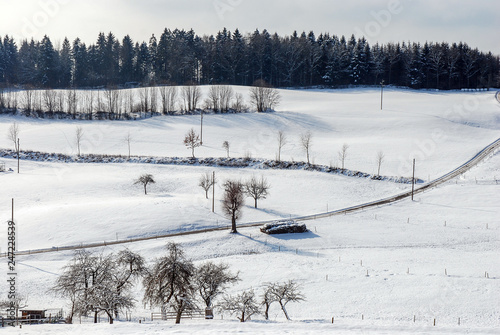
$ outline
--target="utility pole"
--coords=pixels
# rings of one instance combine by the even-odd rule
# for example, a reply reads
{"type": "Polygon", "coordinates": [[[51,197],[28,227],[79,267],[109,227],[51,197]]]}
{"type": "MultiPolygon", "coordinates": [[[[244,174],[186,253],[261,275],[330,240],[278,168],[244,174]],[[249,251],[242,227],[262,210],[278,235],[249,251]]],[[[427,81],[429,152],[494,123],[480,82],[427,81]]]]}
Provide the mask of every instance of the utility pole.
{"type": "Polygon", "coordinates": [[[201,112],[201,124],[200,139],[200,145],[203,145],[203,109],[201,112]]]}
{"type": "Polygon", "coordinates": [[[414,183],[415,179],[415,159],[413,159],[413,169],[412,184],[412,188],[411,199],[413,202],[414,198],[414,187],[415,181],[414,183]]]}
{"type": "Polygon", "coordinates": [[[18,162],[17,167],[18,173],[19,175],[20,168],[19,170],[20,164],[20,151],[19,138],[17,138],[17,164],[18,162]]]}
{"type": "Polygon", "coordinates": [[[213,196],[212,199],[212,211],[214,214],[215,198],[215,171],[213,172],[212,183],[213,196]]]}
{"type": "Polygon", "coordinates": [[[383,94],[384,80],[382,80],[380,84],[381,84],[381,111],[383,108],[383,94]]]}

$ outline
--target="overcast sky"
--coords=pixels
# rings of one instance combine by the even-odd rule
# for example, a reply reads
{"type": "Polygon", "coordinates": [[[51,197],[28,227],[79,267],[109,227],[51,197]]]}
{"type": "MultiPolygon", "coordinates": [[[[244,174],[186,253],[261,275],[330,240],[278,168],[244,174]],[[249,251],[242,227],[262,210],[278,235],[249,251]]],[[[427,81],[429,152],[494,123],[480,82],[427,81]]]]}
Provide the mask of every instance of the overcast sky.
{"type": "Polygon", "coordinates": [[[281,35],[313,30],[318,35],[323,32],[339,35],[364,35],[370,43],[411,41],[422,42],[429,41],[466,42],[471,46],[500,55],[500,0],[285,0],[91,0],[0,0],[0,35],[10,34],[18,40],[25,38],[41,39],[46,34],[56,43],[67,37],[72,41],[78,36],[86,43],[94,43],[99,32],[113,32],[120,40],[128,33],[134,41],[147,41],[152,34],[159,36],[165,28],[194,29],[198,35],[215,34],[225,26],[232,31],[237,27],[243,33],[266,29],[272,33],[277,32],[281,35]]]}

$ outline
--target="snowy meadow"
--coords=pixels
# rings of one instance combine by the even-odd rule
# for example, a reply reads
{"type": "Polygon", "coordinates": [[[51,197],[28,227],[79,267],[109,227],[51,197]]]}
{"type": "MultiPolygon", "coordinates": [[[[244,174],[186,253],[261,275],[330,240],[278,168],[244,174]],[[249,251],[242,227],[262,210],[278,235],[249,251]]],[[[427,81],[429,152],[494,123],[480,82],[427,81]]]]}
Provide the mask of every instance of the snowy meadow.
{"type": "MultiPolygon", "coordinates": [[[[104,254],[129,249],[142,255],[149,264],[166,253],[165,244],[176,241],[196,266],[208,261],[225,264],[242,279],[225,291],[230,296],[252,288],[260,298],[266,283],[294,280],[306,300],[286,305],[291,321],[287,321],[278,305],[271,305],[268,321],[259,313],[243,324],[228,313],[215,308],[214,320],[183,319],[179,326],[172,321],[151,320],[151,313],[160,309],[144,306],[141,280],[131,290],[136,305],[130,309],[130,322],[123,317],[110,326],[103,313],[97,326],[89,318],[75,318],[72,325],[25,325],[21,330],[6,328],[1,331],[31,334],[154,334],[163,332],[209,334],[215,333],[386,334],[495,334],[500,327],[500,218],[500,155],[498,150],[468,172],[440,186],[400,202],[338,216],[306,221],[307,234],[265,235],[256,227],[241,228],[236,235],[225,230],[108,246],[93,250],[104,254]]],[[[0,210],[3,222],[10,219],[12,197],[15,201],[17,251],[24,251],[144,237],[209,228],[228,227],[231,223],[221,210],[224,181],[264,177],[270,184],[269,195],[255,208],[252,198],[246,198],[239,224],[312,215],[373,201],[412,189],[410,184],[301,169],[262,169],[258,166],[241,168],[214,166],[156,164],[152,162],[75,163],[20,160],[19,175],[15,158],[0,158],[7,171],[0,173],[0,210]],[[208,198],[198,185],[201,174],[216,172],[214,213],[211,193],[208,198]],[[133,181],[146,172],[154,176],[156,183],[148,186],[148,194],[133,181]]],[[[383,111],[380,107],[380,88],[360,88],[339,90],[279,90],[281,102],[276,112],[203,115],[203,145],[195,149],[196,158],[224,157],[275,160],[278,152],[278,130],[288,138],[281,151],[281,161],[303,162],[307,159],[300,136],[311,133],[310,163],[349,169],[375,175],[411,178],[413,158],[416,162],[415,177],[427,183],[453,170],[498,138],[500,127],[500,105],[493,92],[423,91],[385,88],[383,111]],[[345,144],[347,148],[343,159],[341,153],[345,144]],[[222,145],[227,140],[229,150],[222,145]],[[382,151],[382,163],[377,158],[382,151]]],[[[20,128],[21,150],[77,156],[75,129],[82,127],[81,154],[128,155],[128,143],[133,157],[190,157],[192,152],[182,142],[188,130],[201,131],[201,115],[169,115],[131,120],[52,120],[13,115],[0,115],[0,134],[6,134],[14,121],[20,128]]],[[[68,309],[69,301],[48,292],[73,256],[73,251],[56,252],[17,256],[18,291],[26,298],[28,309],[68,309]]],[[[0,136],[0,150],[14,148],[6,136],[0,136]]],[[[7,246],[6,234],[0,234],[0,252],[4,253],[7,246]]],[[[232,87],[248,101],[248,87],[232,87]]],[[[6,258],[2,258],[2,282],[7,280],[6,258]]],[[[1,301],[7,296],[7,285],[1,285],[1,301]]],[[[208,95],[208,87],[202,87],[202,95],[208,95]]]]}

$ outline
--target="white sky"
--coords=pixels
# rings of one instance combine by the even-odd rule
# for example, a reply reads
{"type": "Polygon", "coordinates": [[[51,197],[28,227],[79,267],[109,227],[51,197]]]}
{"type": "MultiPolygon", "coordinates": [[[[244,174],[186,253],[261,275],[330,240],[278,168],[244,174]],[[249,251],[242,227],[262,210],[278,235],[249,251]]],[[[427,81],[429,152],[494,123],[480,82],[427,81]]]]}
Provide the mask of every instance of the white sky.
{"type": "Polygon", "coordinates": [[[357,36],[365,35],[370,42],[409,41],[466,42],[471,46],[500,55],[500,40],[497,35],[500,30],[500,0],[331,0],[134,0],[0,0],[0,35],[13,35],[17,40],[34,37],[39,40],[46,34],[56,43],[67,37],[72,41],[78,36],[87,43],[94,43],[99,32],[113,32],[120,40],[128,33],[134,41],[147,41],[153,32],[158,38],[165,28],[194,29],[198,35],[213,34],[225,27],[232,31],[238,27],[242,33],[252,32],[257,28],[261,30],[266,29],[272,33],[277,32],[281,35],[313,30],[318,35],[322,32],[350,36],[353,32],[357,36]]]}

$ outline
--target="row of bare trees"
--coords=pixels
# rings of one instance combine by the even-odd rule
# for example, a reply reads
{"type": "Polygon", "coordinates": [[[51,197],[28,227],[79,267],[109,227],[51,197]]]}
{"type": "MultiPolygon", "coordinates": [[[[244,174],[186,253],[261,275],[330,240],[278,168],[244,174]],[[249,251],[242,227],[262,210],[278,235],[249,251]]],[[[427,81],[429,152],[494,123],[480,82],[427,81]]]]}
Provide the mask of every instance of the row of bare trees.
{"type": "Polygon", "coordinates": [[[143,303],[152,307],[159,307],[164,313],[169,309],[176,312],[176,323],[180,322],[182,313],[193,310],[198,310],[200,301],[207,307],[213,308],[216,297],[222,294],[227,286],[240,280],[238,274],[231,273],[228,265],[222,263],[206,262],[197,267],[186,256],[180,245],[175,243],[168,243],[166,255],[156,259],[149,267],[142,256],[127,249],[123,250],[116,254],[107,255],[94,253],[84,250],[77,251],[71,261],[64,267],[63,271],[50,291],[70,301],[70,311],[67,317],[67,322],[72,323],[74,316],[87,316],[92,314],[96,324],[100,313],[106,313],[111,323],[120,317],[118,313],[132,309],[135,301],[132,295],[132,290],[138,280],[142,280],[144,291],[143,303]]]}
{"type": "MultiPolygon", "coordinates": [[[[78,90],[73,89],[61,90],[44,89],[40,90],[29,86],[20,91],[0,89],[0,111],[16,111],[21,108],[30,115],[35,115],[39,117],[59,118],[66,117],[90,119],[94,118],[105,119],[125,119],[150,114],[151,116],[159,114],[170,115],[177,113],[186,114],[200,109],[209,110],[219,113],[226,113],[230,111],[239,113],[250,109],[245,104],[242,94],[236,94],[231,86],[223,85],[216,85],[210,86],[204,106],[201,106],[202,93],[199,85],[189,84],[181,87],[174,86],[144,87],[137,90],[125,90],[110,86],[100,90],[78,90]]],[[[250,98],[249,102],[254,110],[261,112],[272,110],[279,104],[280,98],[279,92],[263,81],[257,81],[250,91],[250,98]]]]}

